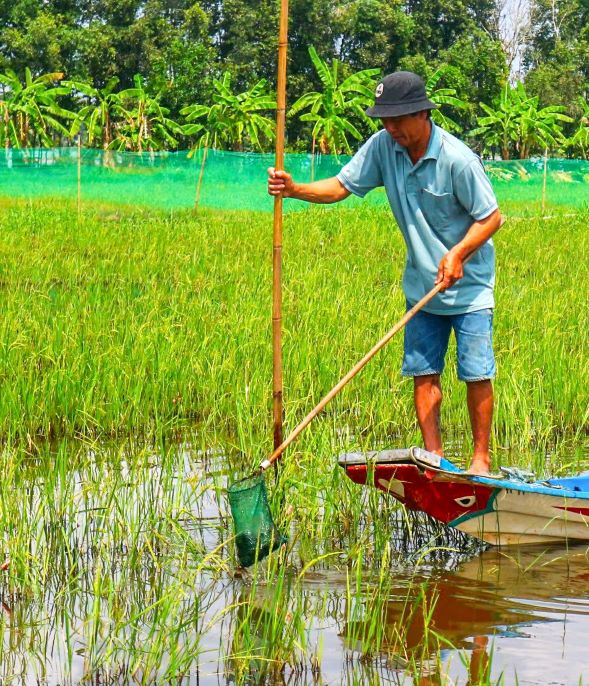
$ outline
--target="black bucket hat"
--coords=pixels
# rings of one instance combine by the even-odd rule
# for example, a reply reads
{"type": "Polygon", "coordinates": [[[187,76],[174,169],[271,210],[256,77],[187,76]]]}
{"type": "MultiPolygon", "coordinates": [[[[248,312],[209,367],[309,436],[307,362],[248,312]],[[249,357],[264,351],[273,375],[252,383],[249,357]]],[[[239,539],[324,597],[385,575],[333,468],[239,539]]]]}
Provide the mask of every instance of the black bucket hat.
{"type": "Polygon", "coordinates": [[[437,109],[438,105],[429,100],[426,94],[425,85],[422,79],[416,73],[405,71],[399,71],[384,77],[378,84],[375,91],[375,104],[364,112],[367,116],[375,118],[401,116],[425,110],[437,109]]]}

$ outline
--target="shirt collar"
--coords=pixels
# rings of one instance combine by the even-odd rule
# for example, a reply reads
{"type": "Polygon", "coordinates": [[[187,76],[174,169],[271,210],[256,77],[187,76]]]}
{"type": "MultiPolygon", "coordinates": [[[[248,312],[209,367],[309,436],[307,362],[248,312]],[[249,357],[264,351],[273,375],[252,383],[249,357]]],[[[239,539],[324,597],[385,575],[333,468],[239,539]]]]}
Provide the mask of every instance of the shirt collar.
{"type": "Polygon", "coordinates": [[[430,138],[427,149],[424,155],[421,159],[438,159],[440,153],[442,142],[442,138],[439,129],[433,121],[431,121],[431,133],[430,138]]]}

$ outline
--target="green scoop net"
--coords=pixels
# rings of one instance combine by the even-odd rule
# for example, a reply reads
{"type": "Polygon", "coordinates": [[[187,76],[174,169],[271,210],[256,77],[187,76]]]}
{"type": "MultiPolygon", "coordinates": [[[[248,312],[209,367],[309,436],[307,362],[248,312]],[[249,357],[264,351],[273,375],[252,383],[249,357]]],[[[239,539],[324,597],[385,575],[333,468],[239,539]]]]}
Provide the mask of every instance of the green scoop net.
{"type": "Polygon", "coordinates": [[[239,562],[244,567],[249,567],[257,560],[261,560],[289,540],[281,535],[273,520],[269,507],[264,475],[260,474],[232,484],[228,489],[229,502],[235,526],[235,541],[239,562]]]}

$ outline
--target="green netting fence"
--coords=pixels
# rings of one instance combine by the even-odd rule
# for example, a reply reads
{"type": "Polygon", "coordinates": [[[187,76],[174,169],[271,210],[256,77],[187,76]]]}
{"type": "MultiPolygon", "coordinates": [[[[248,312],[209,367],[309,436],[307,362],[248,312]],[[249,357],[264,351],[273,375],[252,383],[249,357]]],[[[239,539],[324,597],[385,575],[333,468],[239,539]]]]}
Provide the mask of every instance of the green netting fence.
{"type": "MultiPolygon", "coordinates": [[[[72,148],[61,148],[17,150],[7,149],[0,152],[0,196],[23,198],[60,197],[76,200],[79,191],[82,201],[155,207],[165,209],[194,207],[204,151],[200,150],[192,156],[185,152],[130,153],[72,148]]],[[[526,204],[543,202],[547,205],[579,207],[589,206],[589,160],[548,159],[545,174],[543,158],[520,161],[486,161],[485,165],[500,201],[526,204]]],[[[271,211],[273,202],[266,192],[266,169],[275,162],[272,154],[240,153],[210,150],[206,156],[199,201],[202,207],[271,211]]],[[[331,177],[349,160],[348,156],[316,155],[313,162],[310,154],[287,154],[285,165],[298,181],[331,177]]],[[[383,189],[375,189],[363,202],[351,197],[346,204],[365,202],[376,205],[387,204],[383,189]]],[[[284,210],[290,211],[306,207],[305,203],[287,199],[284,210]]]]}

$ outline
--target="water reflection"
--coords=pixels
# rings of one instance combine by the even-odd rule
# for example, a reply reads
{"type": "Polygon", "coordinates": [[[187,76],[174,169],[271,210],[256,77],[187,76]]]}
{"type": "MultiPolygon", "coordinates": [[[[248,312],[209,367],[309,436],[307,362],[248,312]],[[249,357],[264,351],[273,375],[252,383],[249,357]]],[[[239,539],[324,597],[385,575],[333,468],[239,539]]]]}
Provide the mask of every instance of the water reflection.
{"type": "MultiPolygon", "coordinates": [[[[540,684],[550,675],[551,683],[577,682],[589,663],[581,633],[567,632],[566,625],[577,621],[586,630],[589,614],[589,567],[586,547],[553,549],[519,548],[508,552],[492,549],[448,572],[430,578],[418,577],[411,580],[408,596],[407,580],[391,590],[391,597],[385,602],[382,615],[384,640],[380,649],[388,654],[401,655],[411,665],[422,664],[419,685],[446,684],[444,674],[451,673],[464,679],[461,683],[474,683],[500,677],[503,668],[516,663],[502,659],[502,653],[512,653],[516,639],[535,638],[538,651],[538,626],[553,622],[556,628],[543,634],[560,641],[559,650],[555,651],[553,642],[544,642],[539,651],[544,653],[537,664],[526,664],[526,655],[532,646],[526,643],[518,669],[532,673],[540,684]],[[455,658],[458,650],[466,651],[466,666],[455,658]]],[[[344,644],[350,649],[357,649],[371,629],[372,620],[347,622],[342,633],[344,644]]]]}
{"type": "Polygon", "coordinates": [[[248,662],[231,660],[225,664],[224,678],[213,680],[217,684],[246,683],[299,686],[310,684],[385,684],[425,686],[497,684],[578,684],[589,667],[584,637],[589,626],[589,570],[587,549],[583,546],[572,548],[520,548],[508,552],[491,549],[449,571],[399,572],[386,588],[386,597],[375,599],[376,584],[365,577],[361,591],[351,589],[345,572],[329,570],[310,572],[294,594],[271,587],[241,590],[238,600],[239,609],[232,618],[230,654],[254,657],[248,662]],[[290,648],[274,664],[280,668],[272,670],[273,661],[290,641],[290,648]]]}
{"type": "MultiPolygon", "coordinates": [[[[140,683],[215,686],[250,684],[303,686],[345,684],[474,684],[488,679],[495,684],[503,672],[505,684],[515,683],[515,668],[521,684],[578,684],[580,674],[589,667],[584,637],[589,629],[589,566],[585,549],[516,549],[509,552],[489,551],[470,559],[460,540],[452,539],[461,552],[449,555],[446,543],[424,560],[416,551],[417,537],[412,540],[400,523],[392,519],[381,541],[397,550],[399,564],[385,567],[386,583],[379,585],[379,569],[355,568],[381,559],[368,544],[349,556],[351,538],[338,541],[343,553],[330,558],[328,568],[315,565],[301,577],[301,558],[291,554],[294,570],[279,564],[271,574],[234,579],[227,543],[232,540],[224,494],[226,477],[221,460],[181,447],[167,454],[88,455],[72,466],[68,450],[63,450],[63,473],[55,471],[51,453],[4,489],[5,541],[20,535],[23,551],[0,581],[0,683],[51,686],[140,683]]],[[[353,532],[376,530],[369,507],[353,532]]],[[[427,541],[438,541],[435,530],[427,531],[427,541]]],[[[331,541],[321,541],[329,553],[331,541]]]]}

